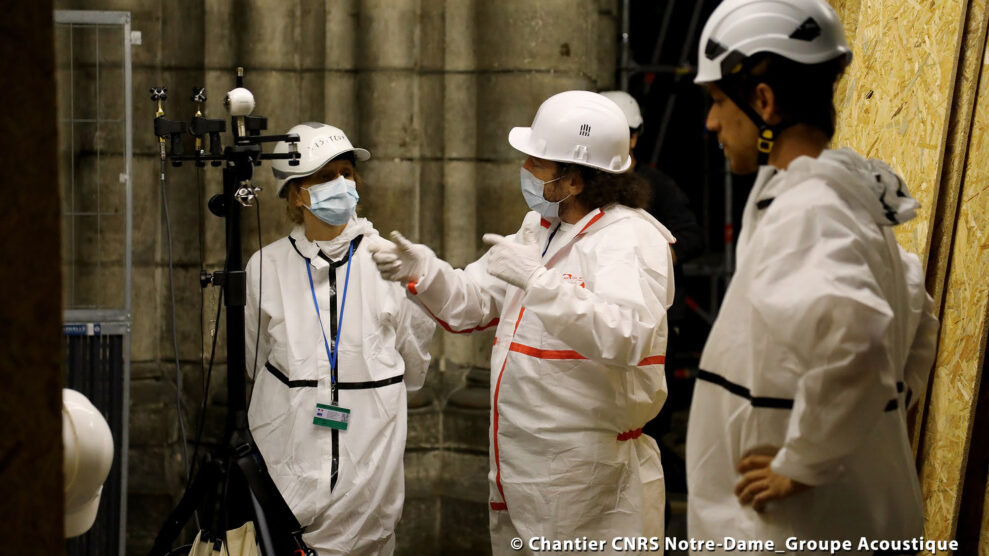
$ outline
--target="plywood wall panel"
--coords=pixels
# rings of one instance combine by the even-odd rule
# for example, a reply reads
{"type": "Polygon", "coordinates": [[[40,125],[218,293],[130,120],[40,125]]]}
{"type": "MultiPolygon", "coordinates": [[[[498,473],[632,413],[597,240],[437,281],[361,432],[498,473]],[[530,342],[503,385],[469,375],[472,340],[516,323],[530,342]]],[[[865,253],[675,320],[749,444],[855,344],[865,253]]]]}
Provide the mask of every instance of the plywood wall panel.
{"type": "Polygon", "coordinates": [[[855,2],[835,2],[850,14],[858,11],[858,23],[851,34],[854,59],[837,100],[839,111],[835,146],[850,146],[866,156],[879,158],[888,162],[905,177],[913,194],[923,205],[918,217],[904,226],[897,227],[897,238],[906,249],[919,255],[926,264],[933,203],[936,199],[955,81],[956,62],[963,34],[967,0],[934,0],[929,2],[876,0],[859,0],[857,7],[855,2]]]}
{"type": "MultiPolygon", "coordinates": [[[[949,117],[948,134],[938,193],[932,207],[932,225],[927,271],[927,288],[935,300],[935,313],[940,317],[949,263],[966,160],[970,154],[980,157],[979,153],[970,153],[969,149],[976,99],[978,94],[989,15],[987,11],[988,0],[971,0],[968,7],[962,47],[959,58],[952,106],[949,117]]],[[[913,442],[914,452],[917,453],[924,428],[920,422],[931,409],[917,413],[913,442]]],[[[920,408],[926,407],[927,394],[926,390],[919,393],[920,408]]]]}
{"type": "Polygon", "coordinates": [[[931,538],[951,538],[955,533],[965,462],[973,432],[971,424],[989,328],[986,314],[989,301],[989,213],[989,167],[985,164],[984,153],[989,152],[989,73],[982,59],[983,66],[968,147],[969,153],[964,170],[941,321],[942,325],[935,375],[929,395],[929,407],[921,455],[921,479],[925,505],[926,537],[931,538]]]}

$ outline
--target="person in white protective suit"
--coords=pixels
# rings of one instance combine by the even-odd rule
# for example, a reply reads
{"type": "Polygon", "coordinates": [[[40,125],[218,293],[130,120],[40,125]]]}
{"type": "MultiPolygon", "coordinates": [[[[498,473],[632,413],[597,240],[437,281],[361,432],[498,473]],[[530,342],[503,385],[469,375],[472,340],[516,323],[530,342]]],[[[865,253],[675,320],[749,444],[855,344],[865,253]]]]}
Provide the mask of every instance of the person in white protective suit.
{"type": "Polygon", "coordinates": [[[854,553],[861,539],[909,539],[923,535],[922,500],[907,428],[907,411],[925,387],[934,356],[937,326],[919,258],[898,247],[892,228],[914,217],[918,206],[903,181],[885,162],[867,160],[850,149],[828,150],[834,130],[833,86],[851,58],[839,18],[825,0],[726,0],[712,14],[701,35],[697,82],[707,86],[713,100],[706,126],[717,135],[735,173],[759,172],[745,208],[737,251],[738,265],[702,355],[687,428],[688,534],[696,540],[734,538],[775,542],[777,550],[787,550],[786,539],[849,539],[854,553]]]}
{"type": "MultiPolygon", "coordinates": [[[[370,222],[354,214],[361,182],[355,165],[371,156],[365,149],[354,148],[342,130],[325,124],[308,122],[288,130],[299,135],[300,165],[292,166],[284,159],[272,163],[279,196],[286,198],[289,217],[296,225],[289,235],[264,247],[250,258],[247,266],[248,290],[245,323],[247,364],[255,381],[248,415],[251,430],[278,489],[305,530],[304,540],[322,555],[391,555],[404,499],[403,456],[407,431],[406,392],[422,386],[430,359],[427,347],[436,326],[422,310],[408,299],[400,285],[381,279],[367,247],[380,238],[370,222]]],[[[287,143],[277,143],[274,152],[288,152],[287,143]]]]}
{"type": "Polygon", "coordinates": [[[657,414],[666,397],[664,365],[667,333],[666,310],[674,299],[670,232],[641,208],[647,202],[648,185],[629,170],[629,127],[620,108],[600,94],[570,90],[551,97],[540,106],[531,127],[512,129],[508,143],[528,156],[521,170],[521,191],[530,209],[517,233],[507,238],[487,233],[483,239],[494,247],[462,271],[437,258],[429,249],[392,233],[397,245],[383,246],[373,255],[384,277],[404,281],[410,294],[449,332],[464,333],[498,327],[492,354],[489,498],[493,554],[530,553],[543,540],[609,539],[615,536],[663,537],[664,480],[657,444],[640,428],[657,414]],[[523,541],[521,548],[510,544],[515,537],[523,541]]]}

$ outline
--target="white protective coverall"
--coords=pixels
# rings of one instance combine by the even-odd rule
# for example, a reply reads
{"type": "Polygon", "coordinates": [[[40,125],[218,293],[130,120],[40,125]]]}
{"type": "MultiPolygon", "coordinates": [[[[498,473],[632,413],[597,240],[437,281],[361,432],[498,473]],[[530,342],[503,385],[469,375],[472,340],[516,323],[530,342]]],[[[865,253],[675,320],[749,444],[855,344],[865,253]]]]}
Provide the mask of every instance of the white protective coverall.
{"type": "Polygon", "coordinates": [[[641,434],[641,427],[658,413],[666,397],[664,366],[667,335],[666,311],[674,298],[670,233],[646,212],[617,205],[596,209],[549,241],[559,222],[550,223],[531,211],[522,224],[535,230],[540,249],[550,246],[542,257],[547,270],[524,291],[487,273],[488,254],[460,271],[434,258],[421,279],[408,285],[410,293],[450,332],[466,333],[498,326],[492,354],[489,496],[492,543],[494,554],[519,554],[509,546],[515,536],[527,543],[521,552],[529,554],[528,539],[610,539],[614,536],[663,536],[665,489],[659,451],[654,439],[641,434]]]}
{"type": "Polygon", "coordinates": [[[249,416],[250,428],[276,485],[306,532],[303,539],[323,556],[341,554],[358,555],[391,554],[394,547],[394,531],[401,514],[404,497],[403,456],[407,432],[406,389],[418,389],[423,383],[430,358],[427,348],[436,324],[408,299],[400,284],[382,280],[366,246],[378,235],[368,220],[352,217],[340,236],[328,242],[309,242],[302,226],[253,255],[247,264],[246,353],[248,368],[254,365],[259,306],[261,329],[249,416]],[[351,409],[351,419],[346,432],[313,424],[317,403],[351,409]],[[334,388],[319,317],[332,350],[341,307],[344,313],[334,388]],[[344,294],[349,246],[361,235],[361,242],[355,245],[345,303],[344,294]],[[316,313],[307,267],[311,270],[320,317],[316,313]]]}
{"type": "Polygon", "coordinates": [[[900,178],[883,162],[865,159],[848,148],[794,160],[786,172],[762,166],[746,205],[738,247],[738,265],[703,353],[689,420],[687,447],[688,492],[688,533],[692,538],[774,540],[778,549],[785,549],[785,538],[820,539],[866,539],[907,539],[923,535],[921,495],[906,426],[906,408],[925,387],[935,350],[937,322],[931,314],[932,299],[924,290],[924,272],[917,257],[898,247],[891,227],[914,217],[917,205],[900,178]],[[743,456],[769,448],[780,448],[771,465],[773,471],[814,488],[768,504],[762,514],[740,504],[733,490],[742,477],[735,469],[743,456]]]}

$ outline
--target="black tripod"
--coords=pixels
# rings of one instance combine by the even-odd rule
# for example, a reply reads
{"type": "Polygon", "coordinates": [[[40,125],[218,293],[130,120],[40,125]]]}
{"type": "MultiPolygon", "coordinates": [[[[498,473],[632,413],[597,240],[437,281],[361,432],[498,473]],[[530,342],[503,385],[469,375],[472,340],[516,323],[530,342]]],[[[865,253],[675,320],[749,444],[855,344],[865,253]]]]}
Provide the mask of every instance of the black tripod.
{"type": "MultiPolygon", "coordinates": [[[[303,529],[278,491],[268,472],[261,454],[249,430],[246,405],[245,316],[246,280],[241,251],[241,208],[252,205],[257,191],[250,185],[254,167],[267,159],[287,159],[296,164],[299,156],[295,149],[283,154],[262,154],[261,143],[279,141],[298,142],[298,135],[261,136],[260,132],[268,126],[265,118],[231,112],[234,144],[220,151],[219,133],[225,130],[224,120],[209,120],[197,113],[190,128],[197,141],[195,154],[182,154],[182,135],[187,129],[185,122],[165,120],[161,106],[166,89],[152,89],[152,100],[159,101],[154,130],[161,144],[162,176],[166,156],[177,167],[184,161],[193,161],[199,166],[223,164],[223,192],[210,199],[208,205],[212,213],[225,219],[226,259],[224,271],[205,276],[204,283],[222,287],[227,322],[228,408],[223,442],[208,454],[177,505],[159,531],[149,556],[166,556],[184,525],[204,500],[213,508],[219,489],[224,510],[220,536],[233,525],[253,520],[263,555],[268,556],[315,556],[315,552],[302,541],[303,529]],[[202,136],[210,135],[210,154],[201,149],[202,136]],[[165,137],[171,138],[171,154],[165,155],[165,137]]],[[[205,101],[204,90],[194,91],[193,101],[205,101]]],[[[237,91],[242,91],[243,71],[238,67],[237,91]]],[[[206,522],[213,522],[211,514],[206,522]]]]}

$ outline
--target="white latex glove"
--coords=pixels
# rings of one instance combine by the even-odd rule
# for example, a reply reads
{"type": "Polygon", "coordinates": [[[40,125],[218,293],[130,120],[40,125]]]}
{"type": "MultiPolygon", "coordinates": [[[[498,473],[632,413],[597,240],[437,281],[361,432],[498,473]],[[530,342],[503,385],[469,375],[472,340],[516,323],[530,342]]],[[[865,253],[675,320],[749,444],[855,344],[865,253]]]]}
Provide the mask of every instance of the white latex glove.
{"type": "Polygon", "coordinates": [[[390,233],[393,242],[380,237],[371,243],[368,247],[382,277],[388,280],[407,282],[418,280],[426,273],[428,263],[435,255],[432,250],[423,245],[413,243],[408,240],[397,231],[390,233]]]}
{"type": "Polygon", "coordinates": [[[534,278],[545,270],[537,243],[535,231],[527,226],[520,231],[521,242],[506,238],[500,235],[488,233],[481,236],[484,242],[493,246],[489,252],[488,265],[487,269],[490,274],[513,285],[525,290],[534,278]]]}

